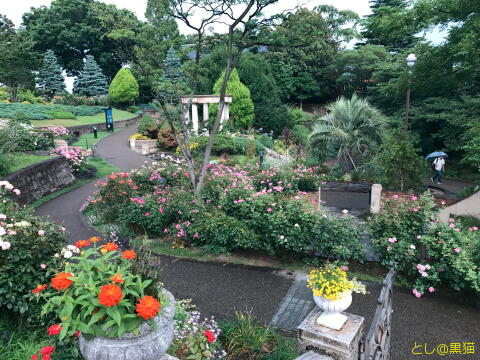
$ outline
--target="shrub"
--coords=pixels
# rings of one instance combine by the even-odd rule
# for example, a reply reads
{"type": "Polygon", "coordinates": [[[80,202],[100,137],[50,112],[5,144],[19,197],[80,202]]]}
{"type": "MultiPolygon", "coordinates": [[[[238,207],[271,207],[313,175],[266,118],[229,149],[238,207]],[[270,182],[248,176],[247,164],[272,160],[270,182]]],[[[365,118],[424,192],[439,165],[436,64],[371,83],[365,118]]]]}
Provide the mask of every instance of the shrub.
{"type": "MultiPolygon", "coordinates": [[[[215,155],[222,155],[224,152],[231,155],[239,153],[239,150],[234,141],[234,138],[228,135],[224,134],[217,134],[212,148],[212,153],[215,155]]],[[[200,136],[194,140],[199,144],[199,148],[204,151],[209,141],[209,137],[205,136],[200,136]]]]}
{"type": "Polygon", "coordinates": [[[47,319],[40,320],[40,307],[43,301],[37,303],[34,299],[32,292],[39,284],[44,284],[57,267],[58,261],[54,255],[59,252],[65,241],[64,229],[54,224],[36,216],[30,208],[21,207],[13,201],[14,193],[19,191],[7,182],[0,182],[0,195],[4,201],[0,203],[0,306],[20,316],[30,325],[39,325],[47,319]]]}
{"type": "Polygon", "coordinates": [[[70,147],[60,147],[55,149],[51,151],[51,155],[58,155],[62,156],[66,159],[74,174],[76,175],[82,172],[85,168],[85,162],[84,164],[85,159],[83,154],[84,150],[79,147],[70,147]]]}
{"type": "Polygon", "coordinates": [[[132,74],[129,69],[123,68],[118,71],[116,75],[110,84],[108,92],[110,97],[114,103],[118,103],[122,104],[135,102],[139,95],[139,86],[135,78],[132,74]]]}
{"type": "Polygon", "coordinates": [[[163,150],[170,151],[174,149],[178,146],[178,144],[173,133],[172,132],[170,128],[164,128],[158,132],[158,144],[159,148],[163,150]]]}
{"type": "Polygon", "coordinates": [[[376,251],[380,256],[382,264],[388,265],[392,262],[396,263],[396,268],[402,272],[410,282],[413,288],[412,293],[417,297],[437,291],[437,286],[446,285],[456,290],[467,290],[480,293],[480,275],[478,271],[480,264],[480,239],[478,228],[474,227],[466,228],[451,221],[449,225],[442,224],[434,220],[437,214],[432,210],[434,205],[430,195],[424,194],[418,200],[415,196],[410,200],[403,202],[397,199],[387,201],[379,214],[372,217],[369,221],[372,234],[372,242],[376,251]]]}
{"type": "Polygon", "coordinates": [[[10,169],[12,165],[12,160],[13,160],[9,154],[6,154],[1,151],[0,152],[0,177],[2,177],[8,174],[10,169]]]}
{"type": "Polygon", "coordinates": [[[94,97],[78,96],[71,94],[64,94],[60,96],[54,96],[52,100],[53,104],[67,105],[72,106],[78,106],[82,105],[87,106],[99,106],[106,107],[110,102],[109,97],[105,95],[96,96],[94,97]]]}
{"type": "Polygon", "coordinates": [[[54,112],[68,112],[73,114],[76,116],[93,116],[103,111],[103,107],[97,106],[87,106],[79,105],[81,106],[59,105],[39,105],[15,103],[0,103],[0,118],[14,119],[18,112],[23,112],[27,120],[38,120],[51,119],[54,117],[49,113],[54,112]]]}
{"type": "Polygon", "coordinates": [[[138,126],[138,132],[146,136],[150,136],[148,135],[155,132],[158,132],[158,125],[155,119],[149,115],[144,115],[140,120],[138,126]]]}

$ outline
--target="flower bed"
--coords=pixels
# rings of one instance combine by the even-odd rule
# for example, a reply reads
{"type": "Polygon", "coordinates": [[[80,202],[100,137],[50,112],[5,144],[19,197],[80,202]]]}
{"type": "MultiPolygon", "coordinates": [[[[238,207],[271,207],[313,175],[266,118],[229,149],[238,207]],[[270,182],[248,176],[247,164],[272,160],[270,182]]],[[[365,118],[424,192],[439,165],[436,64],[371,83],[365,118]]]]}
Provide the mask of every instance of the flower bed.
{"type": "Polygon", "coordinates": [[[97,224],[113,223],[125,234],[147,234],[153,237],[160,237],[176,246],[200,246],[214,253],[223,253],[239,249],[264,251],[273,254],[292,254],[303,256],[319,255],[342,259],[363,259],[363,253],[358,229],[351,225],[348,216],[332,217],[306,203],[302,197],[305,187],[314,186],[325,177],[314,168],[306,169],[282,170],[276,169],[260,170],[254,167],[236,168],[219,165],[210,165],[202,200],[194,199],[186,168],[181,165],[162,164],[154,168],[146,169],[129,174],[113,174],[106,182],[98,184],[99,191],[89,203],[88,210],[95,218],[97,224]],[[167,180],[168,187],[162,188],[162,178],[167,180]]]}
{"type": "Polygon", "coordinates": [[[480,293],[480,233],[477,227],[471,226],[464,226],[459,222],[455,222],[452,218],[448,225],[441,223],[437,220],[438,214],[431,196],[427,193],[419,197],[412,196],[407,200],[394,195],[386,201],[381,212],[370,219],[370,225],[374,248],[381,258],[381,262],[388,266],[391,262],[395,263],[397,269],[407,276],[413,287],[412,292],[417,298],[427,293],[434,293],[440,285],[447,286],[457,291],[464,290],[480,293]]]}

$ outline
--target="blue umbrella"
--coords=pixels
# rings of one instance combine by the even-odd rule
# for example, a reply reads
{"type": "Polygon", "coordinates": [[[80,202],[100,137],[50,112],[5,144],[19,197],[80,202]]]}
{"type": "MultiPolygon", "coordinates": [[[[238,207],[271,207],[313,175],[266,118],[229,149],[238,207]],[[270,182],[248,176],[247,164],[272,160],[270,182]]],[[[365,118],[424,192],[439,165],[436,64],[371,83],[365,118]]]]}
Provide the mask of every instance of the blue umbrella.
{"type": "Polygon", "coordinates": [[[448,155],[446,153],[439,151],[435,152],[434,152],[426,156],[426,160],[431,159],[429,158],[434,158],[442,156],[443,157],[448,157],[448,155]]]}

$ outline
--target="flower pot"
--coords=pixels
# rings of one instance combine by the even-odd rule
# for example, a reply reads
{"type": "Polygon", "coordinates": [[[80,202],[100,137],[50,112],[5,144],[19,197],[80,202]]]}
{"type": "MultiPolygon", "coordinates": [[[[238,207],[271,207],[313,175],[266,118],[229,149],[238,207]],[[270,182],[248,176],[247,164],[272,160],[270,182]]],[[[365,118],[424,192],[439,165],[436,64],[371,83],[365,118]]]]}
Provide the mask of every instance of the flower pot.
{"type": "Polygon", "coordinates": [[[85,360],[158,360],[162,358],[173,341],[174,331],[175,299],[171,293],[164,289],[162,290],[167,300],[168,304],[162,306],[159,313],[154,319],[158,327],[154,331],[146,321],[140,326],[138,336],[131,333],[126,333],[120,338],[109,338],[95,337],[89,340],[80,335],[79,342],[81,352],[85,360]]]}
{"type": "Polygon", "coordinates": [[[340,313],[343,312],[351,305],[352,301],[352,297],[351,292],[347,292],[340,299],[336,300],[330,300],[325,298],[321,296],[314,296],[314,300],[317,306],[323,311],[317,320],[317,324],[336,330],[340,330],[343,326],[348,317],[340,313]]]}

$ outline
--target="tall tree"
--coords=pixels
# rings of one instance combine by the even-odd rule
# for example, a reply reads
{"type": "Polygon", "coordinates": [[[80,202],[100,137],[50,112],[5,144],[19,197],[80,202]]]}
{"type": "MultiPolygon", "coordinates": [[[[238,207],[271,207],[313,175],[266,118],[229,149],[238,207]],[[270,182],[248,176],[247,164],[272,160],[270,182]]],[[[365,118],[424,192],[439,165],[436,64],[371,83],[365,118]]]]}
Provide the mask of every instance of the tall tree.
{"type": "Polygon", "coordinates": [[[121,67],[123,62],[129,60],[131,44],[130,37],[135,31],[135,26],[141,24],[130,11],[118,9],[114,6],[93,0],[53,0],[49,7],[43,6],[31,9],[31,11],[23,15],[23,25],[36,43],[35,48],[42,52],[53,48],[62,66],[70,76],[77,76],[83,67],[83,58],[87,55],[91,55],[96,58],[107,77],[111,79],[121,67]]]}
{"type": "Polygon", "coordinates": [[[370,1],[372,13],[362,20],[363,29],[362,36],[368,44],[381,45],[385,46],[388,50],[396,52],[414,45],[419,40],[415,36],[420,30],[422,26],[413,12],[409,10],[407,0],[375,0],[370,1]]]}
{"type": "Polygon", "coordinates": [[[58,65],[57,59],[53,51],[49,49],[45,54],[43,61],[43,65],[40,69],[37,78],[37,84],[38,88],[48,96],[51,97],[55,95],[60,94],[65,92],[65,84],[64,80],[63,71],[59,64],[58,65]]]}
{"type": "Polygon", "coordinates": [[[89,96],[96,96],[103,95],[107,94],[108,90],[108,84],[105,76],[102,72],[102,70],[96,62],[93,56],[87,55],[85,59],[85,63],[82,71],[74,82],[73,92],[80,95],[89,96]]]}
{"type": "Polygon", "coordinates": [[[29,88],[34,89],[34,79],[32,71],[36,69],[39,63],[39,55],[33,50],[34,43],[26,32],[22,30],[15,31],[13,22],[3,15],[0,15],[0,83],[4,84],[7,88],[12,102],[19,102],[19,94],[22,89],[29,88]]]}
{"type": "Polygon", "coordinates": [[[310,145],[318,151],[325,152],[330,148],[334,148],[337,153],[337,158],[345,172],[353,169],[357,169],[359,163],[365,159],[368,154],[374,153],[380,143],[386,127],[386,121],[384,117],[377,109],[373,107],[366,100],[353,95],[351,99],[341,98],[328,106],[328,113],[320,118],[314,125],[312,133],[310,136],[310,145]]]}

